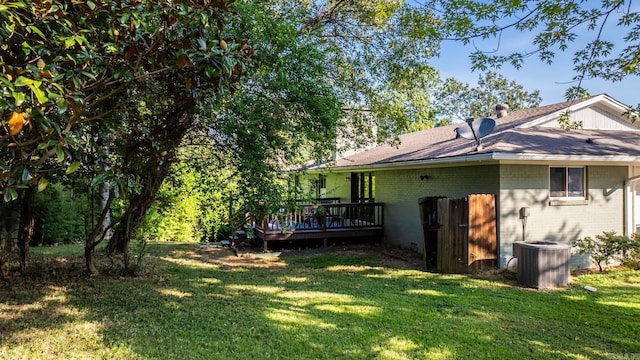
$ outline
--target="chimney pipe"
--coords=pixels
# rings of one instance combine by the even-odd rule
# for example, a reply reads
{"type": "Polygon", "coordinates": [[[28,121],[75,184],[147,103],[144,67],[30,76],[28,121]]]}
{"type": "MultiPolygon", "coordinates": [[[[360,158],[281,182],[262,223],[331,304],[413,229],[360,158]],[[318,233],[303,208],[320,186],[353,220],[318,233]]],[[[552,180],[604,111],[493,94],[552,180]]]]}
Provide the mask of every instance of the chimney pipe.
{"type": "Polygon", "coordinates": [[[503,103],[501,104],[496,105],[496,114],[497,118],[500,118],[506,116],[508,113],[509,106],[506,104],[503,103]]]}

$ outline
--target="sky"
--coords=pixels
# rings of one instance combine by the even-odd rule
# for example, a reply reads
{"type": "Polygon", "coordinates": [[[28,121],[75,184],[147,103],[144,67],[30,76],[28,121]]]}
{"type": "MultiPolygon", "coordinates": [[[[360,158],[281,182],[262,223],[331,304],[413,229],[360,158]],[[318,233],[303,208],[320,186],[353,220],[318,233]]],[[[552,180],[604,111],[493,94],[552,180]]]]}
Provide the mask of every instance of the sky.
{"type": "MultiPolygon", "coordinates": [[[[529,58],[521,69],[515,69],[509,65],[505,65],[500,69],[492,70],[502,75],[510,81],[514,81],[523,86],[526,91],[539,90],[542,101],[541,106],[565,101],[565,91],[570,87],[577,84],[571,80],[575,75],[571,58],[571,54],[563,54],[551,65],[543,64],[536,58],[529,58]]],[[[471,72],[471,62],[468,56],[474,49],[453,43],[443,44],[440,58],[431,63],[439,70],[442,79],[452,77],[473,86],[477,85],[478,79],[481,73],[477,71],[471,72]]],[[[604,93],[627,105],[635,106],[640,103],[640,78],[633,76],[619,82],[609,82],[599,79],[588,79],[583,81],[582,86],[592,95],[604,93]]]]}
{"type": "MultiPolygon", "coordinates": [[[[542,101],[541,105],[545,105],[565,101],[565,92],[568,88],[577,84],[571,80],[577,74],[573,71],[572,54],[584,45],[587,40],[591,40],[596,36],[594,32],[589,32],[584,29],[579,32],[578,38],[569,49],[564,52],[557,51],[554,62],[550,65],[543,63],[535,56],[526,59],[524,66],[517,70],[506,63],[502,68],[492,70],[523,86],[526,91],[539,90],[542,101]]],[[[458,42],[446,41],[441,44],[440,57],[431,63],[440,71],[441,78],[452,77],[476,87],[480,72],[471,70],[471,63],[469,56],[476,48],[490,53],[497,49],[499,54],[505,55],[513,51],[520,51],[531,50],[534,33],[525,33],[513,31],[503,33],[500,41],[493,39],[482,41],[476,41],[472,44],[465,46],[458,42]]],[[[610,82],[599,79],[583,79],[582,86],[592,95],[604,93],[627,105],[634,106],[640,104],[640,76],[627,77],[623,82],[610,82]]],[[[608,20],[601,38],[612,40],[616,45],[623,44],[622,37],[626,32],[616,26],[615,16],[608,20]]],[[[635,5],[636,9],[631,10],[640,11],[640,5],[635,5]]]]}

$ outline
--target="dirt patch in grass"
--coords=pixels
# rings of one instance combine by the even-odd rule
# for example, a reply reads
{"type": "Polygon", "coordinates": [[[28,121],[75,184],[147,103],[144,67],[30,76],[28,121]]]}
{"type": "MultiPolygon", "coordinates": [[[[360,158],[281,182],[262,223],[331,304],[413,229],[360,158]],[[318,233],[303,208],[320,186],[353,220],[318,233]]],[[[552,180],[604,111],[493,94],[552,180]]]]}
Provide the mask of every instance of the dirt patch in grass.
{"type": "Polygon", "coordinates": [[[262,252],[260,248],[249,246],[243,246],[236,248],[236,256],[231,249],[209,246],[201,246],[194,251],[200,256],[202,261],[233,267],[241,267],[260,268],[285,266],[278,260],[292,256],[298,256],[313,255],[325,253],[338,253],[356,255],[367,255],[375,257],[381,265],[395,268],[425,270],[421,254],[408,250],[375,243],[363,243],[361,244],[352,244],[336,245],[324,248],[300,249],[296,250],[284,249],[280,251],[262,252]]]}
{"type": "Polygon", "coordinates": [[[498,269],[494,268],[492,269],[488,269],[473,275],[474,276],[484,279],[499,281],[512,286],[518,287],[522,287],[517,281],[517,274],[513,271],[505,269],[498,269]]]}
{"type": "Polygon", "coordinates": [[[275,255],[271,256],[258,256],[251,252],[245,252],[237,251],[237,255],[230,248],[204,247],[200,247],[194,251],[199,255],[201,261],[208,263],[231,267],[263,268],[280,267],[284,266],[284,263],[279,263],[279,257],[275,255]]]}

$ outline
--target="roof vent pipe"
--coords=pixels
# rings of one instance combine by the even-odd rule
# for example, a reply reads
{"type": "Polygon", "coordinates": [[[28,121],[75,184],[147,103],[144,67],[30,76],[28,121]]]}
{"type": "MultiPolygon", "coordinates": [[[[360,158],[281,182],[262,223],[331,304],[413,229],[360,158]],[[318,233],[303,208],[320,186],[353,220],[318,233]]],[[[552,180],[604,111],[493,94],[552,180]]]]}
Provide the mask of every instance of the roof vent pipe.
{"type": "Polygon", "coordinates": [[[508,113],[509,106],[508,105],[503,103],[504,104],[500,104],[496,105],[496,114],[497,118],[500,118],[506,116],[508,113]]]}

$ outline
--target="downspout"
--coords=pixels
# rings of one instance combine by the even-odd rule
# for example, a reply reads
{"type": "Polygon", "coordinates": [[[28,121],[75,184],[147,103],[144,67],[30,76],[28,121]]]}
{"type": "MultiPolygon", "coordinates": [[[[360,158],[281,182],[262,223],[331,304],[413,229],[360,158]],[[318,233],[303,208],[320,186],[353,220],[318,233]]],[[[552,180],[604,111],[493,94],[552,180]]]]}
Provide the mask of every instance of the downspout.
{"type": "Polygon", "coordinates": [[[640,180],[640,176],[635,176],[624,180],[624,186],[623,212],[624,224],[624,235],[629,236],[635,232],[634,225],[635,216],[634,211],[630,208],[633,203],[632,195],[634,193],[631,187],[633,183],[640,180]]]}

